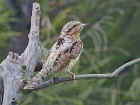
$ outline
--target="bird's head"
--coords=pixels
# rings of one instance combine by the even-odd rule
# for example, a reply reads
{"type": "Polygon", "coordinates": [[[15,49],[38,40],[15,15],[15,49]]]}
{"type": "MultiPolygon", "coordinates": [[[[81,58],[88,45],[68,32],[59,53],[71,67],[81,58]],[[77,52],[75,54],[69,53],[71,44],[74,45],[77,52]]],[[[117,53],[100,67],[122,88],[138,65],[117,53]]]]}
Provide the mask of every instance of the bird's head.
{"type": "Polygon", "coordinates": [[[61,35],[64,35],[73,39],[79,39],[79,36],[82,30],[86,24],[84,24],[78,21],[71,21],[69,22],[63,26],[62,30],[61,31],[61,35]]]}

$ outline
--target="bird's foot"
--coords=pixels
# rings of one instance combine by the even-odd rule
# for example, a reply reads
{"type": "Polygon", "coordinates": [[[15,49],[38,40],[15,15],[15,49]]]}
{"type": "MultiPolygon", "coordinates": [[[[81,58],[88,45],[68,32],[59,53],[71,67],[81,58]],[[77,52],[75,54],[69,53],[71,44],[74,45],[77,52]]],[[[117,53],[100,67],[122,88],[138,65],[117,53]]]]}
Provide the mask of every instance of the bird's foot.
{"type": "Polygon", "coordinates": [[[73,84],[76,85],[75,76],[75,74],[69,71],[69,72],[71,75],[71,80],[73,80],[73,84]]]}
{"type": "Polygon", "coordinates": [[[58,84],[58,79],[59,79],[55,74],[52,78],[52,83],[54,84],[58,84]]]}
{"type": "Polygon", "coordinates": [[[75,74],[73,75],[71,75],[71,80],[72,80],[74,85],[76,85],[75,74]]]}

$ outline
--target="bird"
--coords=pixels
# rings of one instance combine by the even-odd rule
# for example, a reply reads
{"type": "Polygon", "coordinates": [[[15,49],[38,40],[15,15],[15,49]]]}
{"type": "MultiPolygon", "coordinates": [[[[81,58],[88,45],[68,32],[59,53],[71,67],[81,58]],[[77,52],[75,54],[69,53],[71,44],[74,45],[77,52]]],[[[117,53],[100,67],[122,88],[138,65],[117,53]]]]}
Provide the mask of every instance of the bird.
{"type": "Polygon", "coordinates": [[[35,89],[43,80],[48,74],[57,72],[58,71],[62,71],[67,72],[71,74],[71,78],[74,80],[75,79],[75,75],[71,70],[78,60],[81,54],[83,48],[83,44],[80,38],[80,34],[82,30],[87,24],[82,23],[78,21],[70,21],[64,25],[61,31],[57,41],[54,44],[48,52],[48,53],[44,61],[44,63],[40,72],[28,82],[24,88],[25,89],[35,89]]]}

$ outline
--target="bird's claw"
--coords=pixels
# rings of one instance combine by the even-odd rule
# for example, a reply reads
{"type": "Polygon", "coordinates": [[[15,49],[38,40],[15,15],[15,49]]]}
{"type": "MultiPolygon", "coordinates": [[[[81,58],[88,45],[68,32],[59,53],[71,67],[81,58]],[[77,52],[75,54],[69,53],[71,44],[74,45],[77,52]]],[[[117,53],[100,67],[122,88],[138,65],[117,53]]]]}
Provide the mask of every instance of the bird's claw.
{"type": "Polygon", "coordinates": [[[55,74],[52,78],[52,82],[53,84],[57,84],[58,83],[58,79],[59,79],[55,74]]]}

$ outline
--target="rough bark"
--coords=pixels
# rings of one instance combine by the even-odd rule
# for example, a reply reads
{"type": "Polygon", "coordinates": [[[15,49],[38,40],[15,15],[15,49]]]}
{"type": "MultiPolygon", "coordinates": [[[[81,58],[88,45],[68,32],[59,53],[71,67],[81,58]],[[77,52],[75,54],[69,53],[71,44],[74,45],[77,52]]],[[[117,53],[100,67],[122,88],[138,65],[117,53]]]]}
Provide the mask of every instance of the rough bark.
{"type": "Polygon", "coordinates": [[[3,99],[4,89],[4,85],[3,80],[4,79],[0,78],[0,105],[2,105],[3,99]]]}
{"type": "Polygon", "coordinates": [[[23,86],[25,85],[24,81],[27,79],[30,80],[33,75],[36,65],[40,62],[42,55],[42,51],[41,46],[39,40],[39,31],[40,13],[40,5],[37,3],[33,3],[33,7],[31,21],[31,28],[30,32],[28,36],[29,38],[29,42],[27,47],[25,51],[19,56],[18,54],[10,52],[9,53],[7,57],[0,65],[0,77],[2,81],[0,81],[0,103],[3,103],[0,105],[19,105],[20,101],[21,100],[23,95],[22,90],[23,86]],[[24,69],[24,71],[22,67],[26,68],[24,69]],[[4,82],[4,85],[1,85],[3,84],[4,82]],[[24,73],[25,71],[25,75],[24,73]],[[4,86],[4,89],[3,87],[4,86]]]}
{"type": "Polygon", "coordinates": [[[42,53],[41,44],[40,46],[39,37],[39,30],[40,14],[40,7],[38,3],[34,3],[33,6],[32,14],[31,19],[31,28],[30,32],[28,36],[29,38],[29,42],[27,47],[23,54],[21,54],[20,59],[20,60],[22,64],[25,68],[26,72],[26,76],[29,81],[33,75],[36,65],[41,61],[42,53]]]}
{"type": "Polygon", "coordinates": [[[22,80],[21,82],[22,77],[22,73],[21,71],[22,69],[18,60],[18,54],[10,52],[6,59],[1,63],[0,68],[1,68],[0,70],[1,74],[0,75],[3,79],[4,84],[4,88],[3,103],[2,105],[18,105],[19,101],[21,97],[22,93],[20,91],[22,90],[20,90],[23,85],[22,80]]]}

